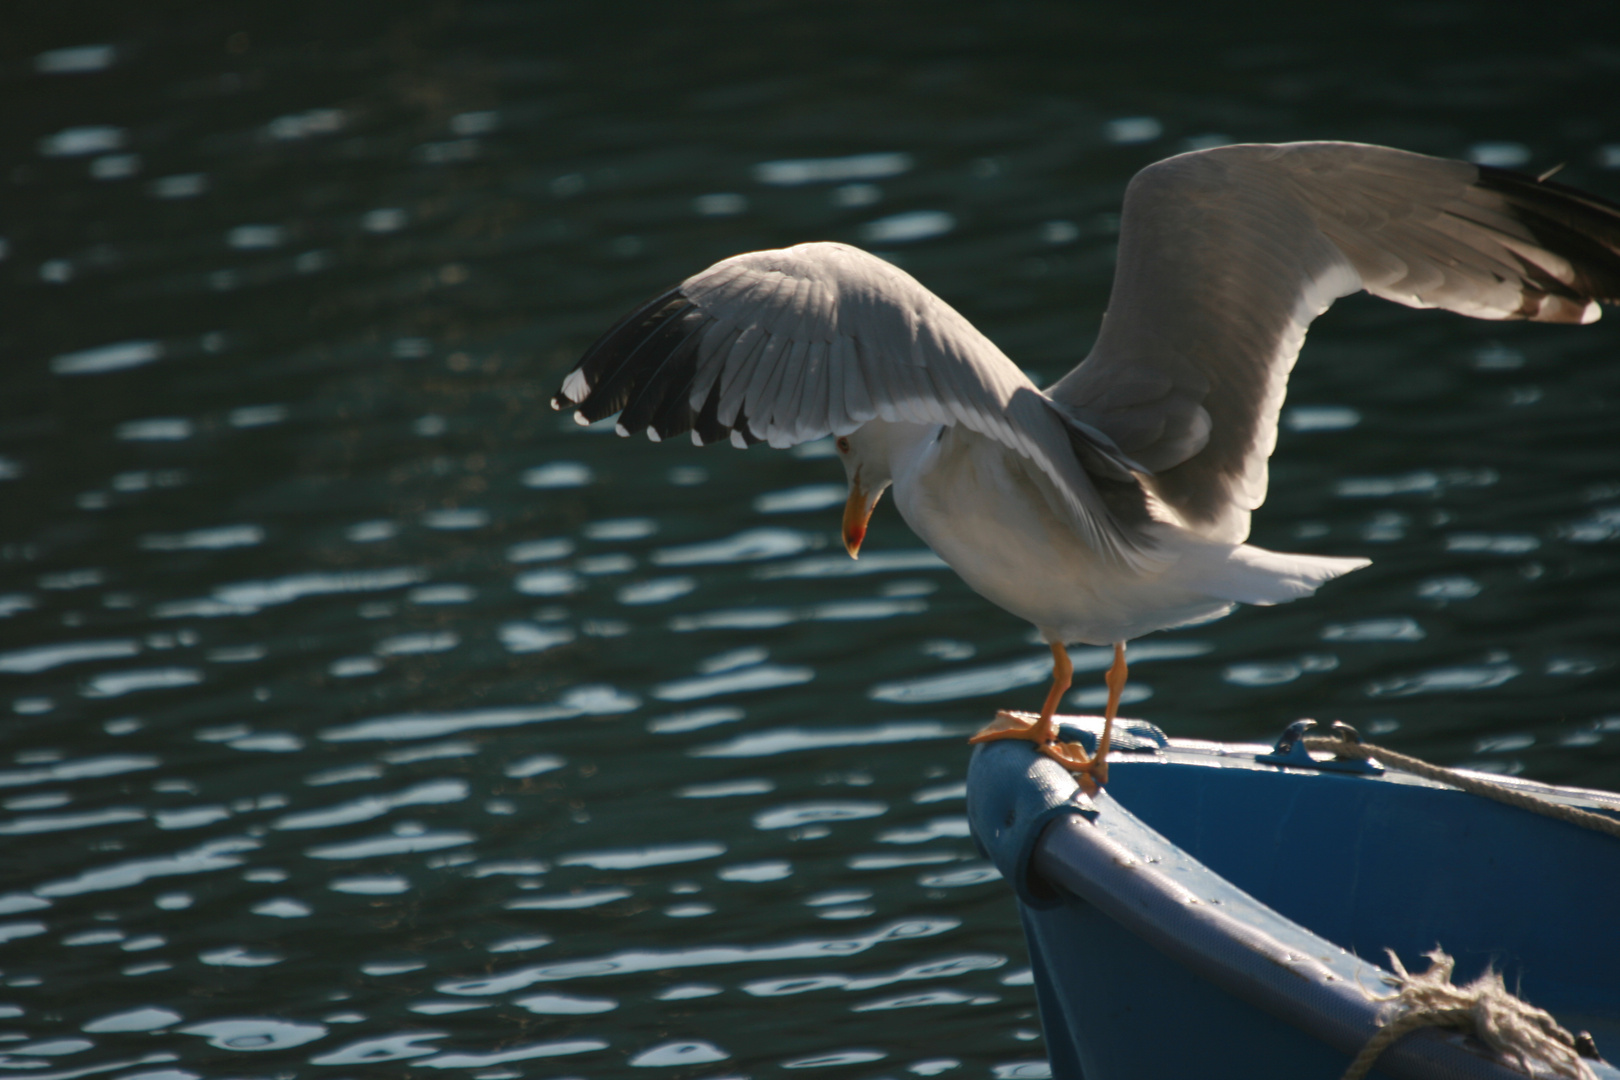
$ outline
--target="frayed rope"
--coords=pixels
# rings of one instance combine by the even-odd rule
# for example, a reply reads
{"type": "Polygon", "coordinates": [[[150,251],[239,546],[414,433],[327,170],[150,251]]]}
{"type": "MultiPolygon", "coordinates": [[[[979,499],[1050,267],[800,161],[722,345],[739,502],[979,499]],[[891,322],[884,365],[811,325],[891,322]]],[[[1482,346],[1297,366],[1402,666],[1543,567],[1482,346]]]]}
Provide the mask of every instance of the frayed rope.
{"type": "Polygon", "coordinates": [[[1546,1011],[1524,1002],[1507,991],[1501,974],[1490,968],[1465,987],[1451,984],[1455,960],[1439,948],[1427,953],[1431,967],[1419,974],[1408,973],[1392,950],[1389,954],[1394,973],[1384,976],[1397,992],[1377,1000],[1389,1002],[1380,1031],[1370,1039],[1343,1075],[1342,1080],[1360,1080],[1370,1071],[1380,1054],[1399,1038],[1418,1028],[1434,1026],[1457,1030],[1479,1038],[1504,1063],[1531,1077],[1562,1077],[1571,1080],[1595,1080],[1595,1075],[1578,1054],[1575,1038],[1546,1011]]]}

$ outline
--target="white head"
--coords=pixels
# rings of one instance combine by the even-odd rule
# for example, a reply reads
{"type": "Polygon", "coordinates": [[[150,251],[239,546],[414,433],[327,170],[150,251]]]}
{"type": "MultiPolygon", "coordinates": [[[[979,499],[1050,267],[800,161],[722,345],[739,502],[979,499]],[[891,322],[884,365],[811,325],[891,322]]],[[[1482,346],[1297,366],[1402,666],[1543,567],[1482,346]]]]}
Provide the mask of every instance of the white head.
{"type": "Polygon", "coordinates": [[[873,420],[834,441],[845,469],[850,489],[843,516],[843,539],[851,557],[857,557],[867,529],[867,523],[882,494],[892,484],[897,453],[915,445],[920,438],[933,431],[932,426],[873,420]]]}

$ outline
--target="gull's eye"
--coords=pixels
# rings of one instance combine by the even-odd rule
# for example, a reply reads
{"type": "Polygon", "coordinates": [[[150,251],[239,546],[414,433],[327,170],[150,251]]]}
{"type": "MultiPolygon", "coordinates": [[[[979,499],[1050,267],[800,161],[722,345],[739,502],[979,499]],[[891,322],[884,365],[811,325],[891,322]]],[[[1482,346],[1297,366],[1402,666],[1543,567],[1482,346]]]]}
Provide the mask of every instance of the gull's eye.
{"type": "Polygon", "coordinates": [[[838,437],[835,444],[838,451],[842,454],[848,454],[851,450],[851,446],[848,437],[838,437]]]}

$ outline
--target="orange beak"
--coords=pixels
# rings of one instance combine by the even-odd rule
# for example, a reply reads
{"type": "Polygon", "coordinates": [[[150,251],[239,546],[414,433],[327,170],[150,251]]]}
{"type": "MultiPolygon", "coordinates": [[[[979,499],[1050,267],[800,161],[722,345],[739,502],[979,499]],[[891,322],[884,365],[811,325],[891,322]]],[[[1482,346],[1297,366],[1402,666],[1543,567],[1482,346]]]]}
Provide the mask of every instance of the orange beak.
{"type": "Polygon", "coordinates": [[[859,472],[850,482],[850,492],[845,506],[843,518],[843,537],[846,548],[852,558],[858,558],[858,554],[866,533],[869,519],[882,492],[870,497],[859,482],[859,472]]]}

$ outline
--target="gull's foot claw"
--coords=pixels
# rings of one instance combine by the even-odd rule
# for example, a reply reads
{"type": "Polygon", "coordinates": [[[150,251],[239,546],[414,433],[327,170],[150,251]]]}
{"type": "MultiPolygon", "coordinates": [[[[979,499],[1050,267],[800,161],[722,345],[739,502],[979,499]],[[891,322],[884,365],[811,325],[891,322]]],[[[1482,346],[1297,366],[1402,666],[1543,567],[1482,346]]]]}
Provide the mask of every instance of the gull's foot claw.
{"type": "Polygon", "coordinates": [[[1038,751],[1072,771],[1088,773],[1092,771],[1094,759],[1087,753],[1081,743],[1055,741],[1038,745],[1038,751]]]}
{"type": "Polygon", "coordinates": [[[971,744],[1009,738],[1025,739],[1035,741],[1034,732],[1040,718],[1034,714],[999,710],[992,721],[968,740],[971,744]]]}
{"type": "Polygon", "coordinates": [[[1107,762],[1105,758],[1092,757],[1082,762],[1065,759],[1043,749],[1047,754],[1066,766],[1074,775],[1081,789],[1089,796],[1095,796],[1101,787],[1107,783],[1108,775],[1107,762]]]}
{"type": "Polygon", "coordinates": [[[1042,736],[1040,717],[1032,713],[999,710],[992,721],[967,741],[974,744],[1003,739],[1019,739],[1033,742],[1040,753],[1055,761],[1077,775],[1076,779],[1088,795],[1096,795],[1100,785],[1107,782],[1107,759],[1099,759],[1087,753],[1082,744],[1042,736]]]}

